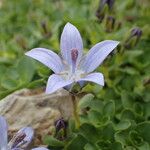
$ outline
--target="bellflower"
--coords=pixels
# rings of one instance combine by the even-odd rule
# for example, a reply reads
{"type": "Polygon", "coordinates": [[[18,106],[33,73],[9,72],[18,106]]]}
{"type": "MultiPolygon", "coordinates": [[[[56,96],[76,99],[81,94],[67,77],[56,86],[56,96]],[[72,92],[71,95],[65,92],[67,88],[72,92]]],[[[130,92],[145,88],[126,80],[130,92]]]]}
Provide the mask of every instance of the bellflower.
{"type": "MultiPolygon", "coordinates": [[[[13,137],[8,144],[7,137],[8,135],[7,134],[8,130],[7,123],[4,117],[0,116],[0,150],[25,150],[31,142],[32,141],[34,132],[32,128],[30,127],[25,127],[19,130],[13,137]]],[[[40,147],[42,148],[38,147],[40,148],[35,148],[31,150],[49,150],[45,148],[40,147]]]]}
{"type": "Polygon", "coordinates": [[[89,52],[85,55],[83,55],[83,44],[82,39],[78,30],[75,26],[69,23],[67,23],[64,28],[61,36],[60,45],[61,52],[61,56],[60,58],[57,54],[50,50],[43,48],[35,48],[25,54],[39,61],[51,69],[51,70],[55,73],[50,76],[48,80],[46,89],[46,93],[52,93],[63,87],[68,88],[69,88],[75,83],[79,83],[82,87],[84,83],[86,81],[94,82],[102,86],[104,85],[104,78],[102,73],[100,73],[96,72],[92,73],[103,61],[107,56],[119,43],[118,41],[107,40],[96,44],[96,45],[91,48],[89,52]]]}

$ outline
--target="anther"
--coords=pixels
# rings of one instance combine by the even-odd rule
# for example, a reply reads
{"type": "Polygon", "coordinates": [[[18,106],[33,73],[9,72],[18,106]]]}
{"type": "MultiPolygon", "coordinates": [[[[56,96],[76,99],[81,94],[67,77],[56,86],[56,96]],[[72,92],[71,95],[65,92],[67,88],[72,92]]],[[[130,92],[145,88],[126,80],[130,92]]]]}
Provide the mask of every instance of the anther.
{"type": "Polygon", "coordinates": [[[14,136],[12,140],[13,140],[13,143],[12,148],[15,148],[18,144],[22,142],[26,136],[26,134],[21,132],[22,133],[18,133],[18,134],[14,136]]]}
{"type": "Polygon", "coordinates": [[[73,62],[76,63],[78,56],[78,50],[76,49],[72,49],[71,52],[71,57],[73,62]]]}

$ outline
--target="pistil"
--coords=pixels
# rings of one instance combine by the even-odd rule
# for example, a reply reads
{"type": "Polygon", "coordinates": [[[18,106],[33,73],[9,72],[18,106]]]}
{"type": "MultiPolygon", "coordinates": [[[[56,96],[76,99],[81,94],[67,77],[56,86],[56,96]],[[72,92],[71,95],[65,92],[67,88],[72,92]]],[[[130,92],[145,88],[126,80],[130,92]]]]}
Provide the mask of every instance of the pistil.
{"type": "Polygon", "coordinates": [[[10,143],[12,143],[12,146],[10,147],[14,148],[18,146],[19,143],[20,145],[22,141],[23,142],[26,136],[26,134],[22,132],[20,133],[19,133],[13,137],[10,143]]]}
{"type": "Polygon", "coordinates": [[[78,50],[76,49],[72,49],[71,52],[72,66],[72,74],[74,74],[76,70],[76,67],[78,55],[78,50]]]}

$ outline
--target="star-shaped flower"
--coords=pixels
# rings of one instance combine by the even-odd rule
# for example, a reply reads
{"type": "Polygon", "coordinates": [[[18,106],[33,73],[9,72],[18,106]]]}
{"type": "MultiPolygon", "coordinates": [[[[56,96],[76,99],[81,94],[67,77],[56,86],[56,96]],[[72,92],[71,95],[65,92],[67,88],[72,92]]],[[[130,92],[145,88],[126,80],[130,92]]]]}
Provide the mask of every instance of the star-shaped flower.
{"type": "MultiPolygon", "coordinates": [[[[8,140],[7,137],[8,135],[7,134],[8,130],[7,123],[4,117],[0,116],[0,150],[24,150],[28,147],[31,142],[33,138],[34,132],[32,128],[30,127],[25,127],[19,130],[13,137],[8,144],[8,140]]],[[[34,150],[47,150],[49,149],[42,147],[37,148],[31,149],[34,150]]]]}
{"type": "Polygon", "coordinates": [[[102,73],[100,73],[96,72],[92,73],[103,61],[119,43],[118,41],[107,40],[96,44],[96,45],[91,48],[89,52],[85,55],[83,55],[83,44],[82,39],[78,30],[75,26],[69,23],[68,22],[65,26],[61,36],[60,45],[61,52],[61,56],[60,58],[57,54],[50,50],[43,48],[35,48],[25,54],[39,61],[51,69],[55,73],[50,76],[48,80],[46,89],[46,93],[52,93],[63,87],[68,88],[70,88],[74,83],[78,83],[82,86],[84,82],[88,81],[96,83],[102,86],[104,85],[104,78],[102,73]]]}

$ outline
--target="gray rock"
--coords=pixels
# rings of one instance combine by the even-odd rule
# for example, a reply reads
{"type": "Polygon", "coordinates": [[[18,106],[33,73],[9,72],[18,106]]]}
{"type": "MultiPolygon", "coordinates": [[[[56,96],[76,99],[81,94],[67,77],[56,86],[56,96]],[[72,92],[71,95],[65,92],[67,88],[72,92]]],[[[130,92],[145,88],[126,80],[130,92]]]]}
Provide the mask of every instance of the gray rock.
{"type": "Polygon", "coordinates": [[[54,126],[54,122],[58,119],[62,117],[64,117],[64,119],[68,119],[71,116],[72,112],[72,103],[71,98],[68,92],[64,90],[61,90],[53,94],[48,95],[44,94],[43,90],[42,89],[32,90],[26,89],[22,89],[11,94],[5,98],[0,101],[0,115],[2,115],[7,118],[6,119],[9,125],[9,129],[10,135],[17,131],[21,128],[25,126],[32,126],[35,130],[35,145],[37,145],[41,144],[41,143],[43,136],[47,134],[51,134],[52,130],[54,126]]]}

